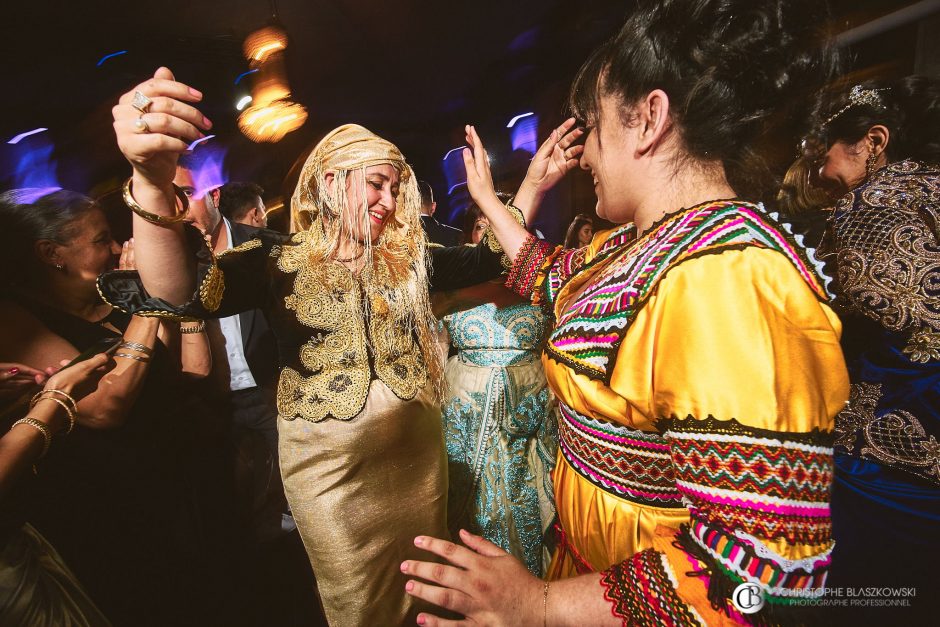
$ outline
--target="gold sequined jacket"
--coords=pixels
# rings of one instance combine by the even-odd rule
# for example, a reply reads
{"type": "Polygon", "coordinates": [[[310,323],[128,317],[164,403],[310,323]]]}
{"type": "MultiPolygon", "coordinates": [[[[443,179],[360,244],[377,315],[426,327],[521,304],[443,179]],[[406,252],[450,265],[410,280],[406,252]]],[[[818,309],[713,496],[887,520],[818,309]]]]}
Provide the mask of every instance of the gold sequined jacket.
{"type": "Polygon", "coordinates": [[[837,449],[940,484],[940,269],[940,169],[909,160],[891,164],[873,174],[868,181],[844,197],[833,211],[821,252],[837,262],[836,301],[844,321],[843,345],[852,382],[850,405],[836,418],[837,449]]]}
{"type": "MultiPolygon", "coordinates": [[[[102,297],[113,306],[129,313],[183,320],[226,317],[255,308],[263,310],[278,344],[280,367],[277,398],[278,412],[282,417],[319,421],[329,418],[349,420],[363,409],[372,379],[380,379],[399,397],[409,401],[427,383],[428,375],[413,332],[396,324],[382,307],[381,294],[365,295],[359,278],[343,266],[335,263],[311,264],[304,232],[289,236],[261,229],[254,238],[214,258],[191,234],[194,249],[201,251],[198,288],[191,301],[177,307],[147,294],[136,271],[113,271],[100,276],[98,284],[102,297]]],[[[502,251],[496,252],[489,246],[429,247],[429,290],[455,290],[491,279],[503,272],[502,251]]]]}

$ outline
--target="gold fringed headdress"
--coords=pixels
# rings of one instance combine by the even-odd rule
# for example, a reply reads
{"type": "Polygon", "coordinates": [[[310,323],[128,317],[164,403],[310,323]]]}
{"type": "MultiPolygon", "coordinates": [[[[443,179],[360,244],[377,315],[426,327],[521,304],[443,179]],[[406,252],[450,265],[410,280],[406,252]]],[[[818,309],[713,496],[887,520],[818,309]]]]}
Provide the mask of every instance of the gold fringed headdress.
{"type": "Polygon", "coordinates": [[[428,295],[427,256],[426,238],[420,220],[421,198],[414,173],[397,146],[359,125],[347,124],[332,130],[316,145],[304,164],[291,203],[291,231],[307,231],[312,264],[334,260],[343,238],[350,238],[362,244],[364,260],[360,278],[366,297],[367,316],[379,315],[391,324],[372,325],[372,329],[381,329],[383,337],[373,337],[374,342],[390,342],[393,347],[401,338],[401,330],[413,334],[427,368],[432,389],[439,401],[442,397],[444,384],[442,358],[436,340],[437,320],[432,314],[428,295]],[[378,240],[372,244],[370,237],[365,173],[369,166],[391,164],[399,172],[399,191],[395,211],[378,240]],[[360,207],[348,207],[349,185],[359,185],[360,207]],[[334,183],[328,187],[325,176],[330,171],[334,176],[334,183]],[[354,233],[344,233],[343,224],[353,224],[354,233]],[[348,213],[353,220],[343,220],[348,213]]]}

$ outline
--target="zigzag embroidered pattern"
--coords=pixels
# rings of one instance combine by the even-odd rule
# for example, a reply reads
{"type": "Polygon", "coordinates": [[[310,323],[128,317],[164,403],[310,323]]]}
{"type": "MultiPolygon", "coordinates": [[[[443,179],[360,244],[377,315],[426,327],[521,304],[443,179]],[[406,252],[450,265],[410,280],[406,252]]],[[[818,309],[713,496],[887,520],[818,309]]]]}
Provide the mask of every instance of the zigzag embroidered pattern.
{"type": "Polygon", "coordinates": [[[601,584],[604,588],[604,597],[611,603],[614,616],[622,619],[624,625],[648,627],[659,627],[665,625],[681,627],[697,626],[703,624],[679,596],[676,590],[676,581],[671,577],[665,555],[652,549],[647,549],[636,554],[629,559],[613,566],[602,573],[601,584]]]}
{"type": "MultiPolygon", "coordinates": [[[[721,251],[731,246],[753,245],[773,249],[785,255],[820,299],[827,299],[823,281],[816,273],[815,265],[785,231],[776,227],[757,205],[728,201],[702,205],[672,215],[633,244],[625,245],[621,240],[633,234],[624,229],[615,232],[609,245],[583,268],[582,273],[607,261],[606,267],[600,267],[588,288],[559,312],[557,324],[546,345],[546,352],[556,360],[590,377],[608,382],[609,369],[628,326],[661,279],[670,268],[691,256],[721,251]]],[[[546,289],[550,295],[556,295],[569,275],[560,269],[556,279],[546,280],[546,289]]]]}
{"type": "Polygon", "coordinates": [[[680,493],[676,487],[673,466],[667,441],[658,433],[644,432],[582,416],[562,403],[559,403],[561,418],[559,422],[559,445],[563,455],[576,472],[598,487],[632,502],[650,506],[684,508],[680,493]]]}

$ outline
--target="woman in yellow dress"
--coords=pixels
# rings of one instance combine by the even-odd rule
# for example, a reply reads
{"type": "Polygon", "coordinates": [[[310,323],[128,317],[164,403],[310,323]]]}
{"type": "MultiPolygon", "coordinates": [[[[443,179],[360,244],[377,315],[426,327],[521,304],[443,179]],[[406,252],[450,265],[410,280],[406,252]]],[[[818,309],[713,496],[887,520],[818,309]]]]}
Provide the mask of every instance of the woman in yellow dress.
{"type": "Polygon", "coordinates": [[[254,238],[215,258],[197,235],[189,243],[180,223],[187,207],[173,183],[177,154],[202,134],[208,123],[190,103],[198,101],[198,92],[174,80],[162,67],[154,77],[123,97],[114,111],[118,143],[135,170],[125,186],[125,200],[133,210],[138,272],[106,273],[98,282],[102,293],[116,307],[139,314],[187,319],[230,316],[255,307],[263,310],[277,339],[281,365],[277,397],[280,466],[287,497],[314,570],[327,618],[332,625],[393,625],[414,620],[419,606],[403,592],[399,563],[416,552],[411,540],[415,533],[446,534],[447,473],[440,411],[444,366],[434,338],[437,322],[431,313],[428,291],[433,270],[433,289],[454,289],[497,276],[502,270],[501,255],[488,246],[427,249],[420,221],[420,198],[414,174],[397,147],[360,126],[347,124],[331,131],[315,147],[305,163],[291,206],[302,231],[290,236],[261,229],[254,238]],[[196,273],[194,249],[203,258],[196,273]]]}
{"type": "MultiPolygon", "coordinates": [[[[468,549],[422,535],[415,542],[459,568],[408,561],[402,571],[431,583],[409,580],[409,592],[480,622],[510,624],[598,624],[679,625],[799,621],[803,597],[818,595],[824,586],[832,547],[829,511],[833,418],[847,399],[848,383],[839,341],[840,329],[815,258],[758,203],[738,199],[739,191],[750,191],[744,166],[760,165],[753,148],[782,96],[825,79],[828,56],[821,52],[811,25],[820,23],[816,4],[778,1],[675,2],[645,4],[628,20],[620,34],[589,58],[572,88],[572,109],[588,125],[583,151],[572,119],[556,129],[534,158],[514,205],[530,214],[542,193],[578,163],[594,176],[598,216],[624,226],[596,234],[590,246],[576,250],[557,249],[526,234],[509,216],[494,194],[485,152],[473,126],[468,128],[468,187],[513,262],[506,285],[543,306],[555,319],[542,357],[547,379],[560,404],[559,453],[553,479],[561,537],[546,583],[538,581],[494,545],[462,531],[468,549]]],[[[430,614],[419,616],[421,625],[442,624],[430,614]]]]}

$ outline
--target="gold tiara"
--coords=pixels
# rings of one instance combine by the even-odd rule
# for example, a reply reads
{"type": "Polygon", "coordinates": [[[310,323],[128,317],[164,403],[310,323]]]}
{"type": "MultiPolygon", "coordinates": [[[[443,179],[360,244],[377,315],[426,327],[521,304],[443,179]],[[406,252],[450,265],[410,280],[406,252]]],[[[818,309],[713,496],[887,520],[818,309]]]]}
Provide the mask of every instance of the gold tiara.
{"type": "Polygon", "coordinates": [[[854,85],[849,94],[849,102],[838,111],[827,118],[822,126],[827,125],[842,114],[852,107],[864,105],[885,110],[886,106],[879,92],[889,91],[891,88],[869,89],[865,89],[858,85],[854,85]]]}

